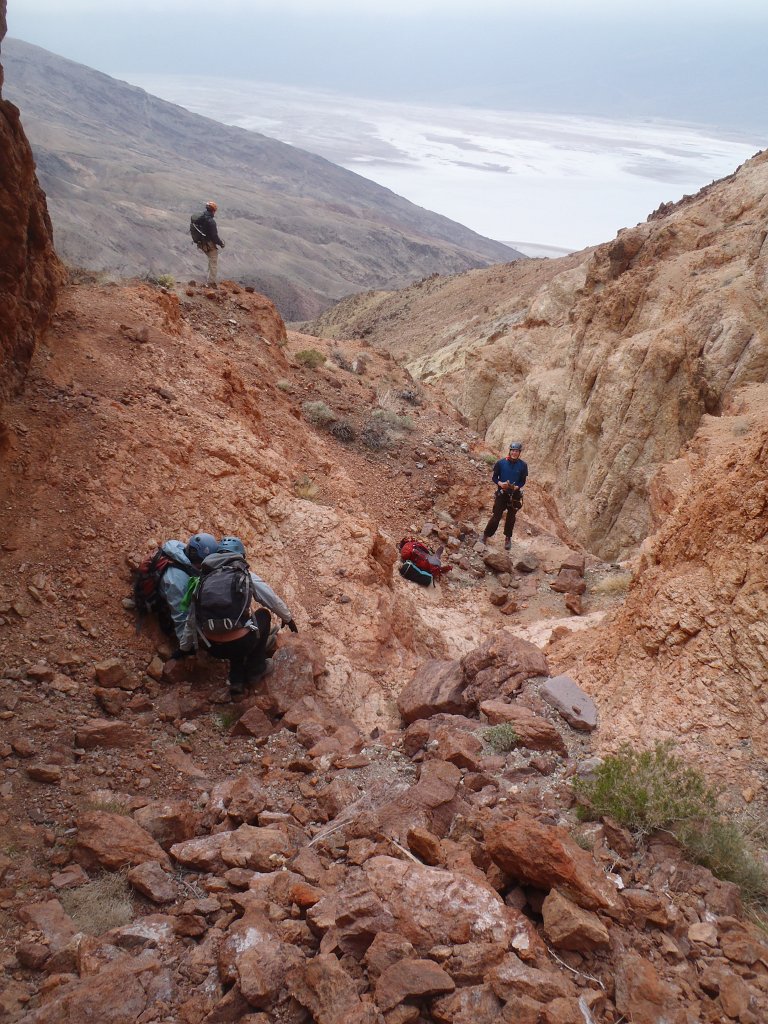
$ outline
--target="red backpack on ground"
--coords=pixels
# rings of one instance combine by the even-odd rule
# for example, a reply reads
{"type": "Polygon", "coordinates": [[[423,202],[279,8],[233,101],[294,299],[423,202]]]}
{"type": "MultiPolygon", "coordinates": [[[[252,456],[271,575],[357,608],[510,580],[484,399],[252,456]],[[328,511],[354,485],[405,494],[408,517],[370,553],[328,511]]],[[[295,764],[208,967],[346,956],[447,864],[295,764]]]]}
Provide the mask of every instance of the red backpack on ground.
{"type": "Polygon", "coordinates": [[[452,570],[452,566],[441,564],[442,546],[436,552],[432,552],[430,548],[421,541],[409,536],[402,539],[399,545],[400,556],[403,563],[411,562],[419,569],[430,574],[434,580],[439,580],[442,575],[446,574],[452,570]]]}

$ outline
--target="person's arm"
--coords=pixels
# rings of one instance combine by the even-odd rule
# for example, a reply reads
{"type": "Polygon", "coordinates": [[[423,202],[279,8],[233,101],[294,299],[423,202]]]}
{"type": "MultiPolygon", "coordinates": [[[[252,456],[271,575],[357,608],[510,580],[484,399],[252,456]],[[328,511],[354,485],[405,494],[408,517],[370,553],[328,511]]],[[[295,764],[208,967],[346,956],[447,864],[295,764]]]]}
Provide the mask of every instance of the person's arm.
{"type": "Polygon", "coordinates": [[[187,614],[179,641],[179,646],[181,654],[187,654],[194,653],[197,646],[197,634],[196,615],[194,605],[192,603],[187,614]]]}
{"type": "Polygon", "coordinates": [[[518,486],[521,490],[524,487],[526,482],[528,473],[528,468],[526,463],[522,468],[522,478],[518,486]]]}
{"type": "Polygon", "coordinates": [[[186,588],[189,578],[182,570],[170,569],[164,573],[161,583],[162,591],[168,606],[179,646],[182,647],[182,638],[188,615],[187,609],[182,609],[181,604],[186,592],[186,588]]]}
{"type": "Polygon", "coordinates": [[[500,463],[498,460],[494,465],[492,476],[492,480],[494,484],[499,484],[499,477],[500,463]]]}
{"type": "Polygon", "coordinates": [[[251,580],[257,601],[274,613],[281,619],[285,625],[293,621],[293,616],[289,608],[281,598],[259,577],[255,573],[250,572],[251,580]]]}
{"type": "Polygon", "coordinates": [[[209,222],[209,239],[217,245],[223,248],[224,244],[221,240],[219,236],[215,219],[211,218],[209,222]]]}

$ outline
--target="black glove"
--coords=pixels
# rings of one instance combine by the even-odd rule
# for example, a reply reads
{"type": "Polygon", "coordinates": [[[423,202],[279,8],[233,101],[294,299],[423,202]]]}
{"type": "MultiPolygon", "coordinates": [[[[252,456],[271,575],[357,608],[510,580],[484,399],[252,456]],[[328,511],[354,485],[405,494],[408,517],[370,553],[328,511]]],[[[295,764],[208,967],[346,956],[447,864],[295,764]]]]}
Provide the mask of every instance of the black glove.
{"type": "Polygon", "coordinates": [[[287,623],[285,624],[290,631],[294,633],[298,633],[298,628],[294,620],[292,619],[287,623]]]}
{"type": "Polygon", "coordinates": [[[193,655],[195,653],[194,650],[189,650],[185,651],[179,648],[178,648],[171,653],[169,660],[181,660],[188,657],[193,655]]]}
{"type": "Polygon", "coordinates": [[[220,241],[219,244],[222,249],[226,246],[225,245],[223,241],[220,241]]]}

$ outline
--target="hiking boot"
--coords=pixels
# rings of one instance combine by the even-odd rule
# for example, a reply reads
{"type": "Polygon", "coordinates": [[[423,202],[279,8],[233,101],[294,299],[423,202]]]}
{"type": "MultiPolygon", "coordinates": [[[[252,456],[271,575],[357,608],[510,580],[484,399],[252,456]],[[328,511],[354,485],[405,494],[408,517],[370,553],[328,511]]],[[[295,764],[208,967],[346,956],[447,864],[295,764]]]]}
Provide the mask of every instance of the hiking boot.
{"type": "Polygon", "coordinates": [[[487,535],[483,535],[481,542],[483,546],[487,546],[488,543],[490,539],[487,535]]]}
{"type": "Polygon", "coordinates": [[[511,538],[505,538],[504,545],[504,549],[506,550],[510,550],[511,546],[511,538]]]}

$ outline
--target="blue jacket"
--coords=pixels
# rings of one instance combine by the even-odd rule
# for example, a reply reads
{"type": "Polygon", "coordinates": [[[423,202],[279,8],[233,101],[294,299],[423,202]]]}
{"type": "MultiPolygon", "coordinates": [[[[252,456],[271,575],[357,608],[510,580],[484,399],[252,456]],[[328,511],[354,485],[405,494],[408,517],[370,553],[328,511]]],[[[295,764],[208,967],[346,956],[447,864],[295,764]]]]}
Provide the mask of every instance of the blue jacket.
{"type": "Polygon", "coordinates": [[[193,567],[185,553],[185,544],[179,540],[172,539],[162,545],[162,551],[181,565],[189,566],[190,574],[175,566],[171,566],[164,572],[159,585],[159,592],[167,602],[174,625],[177,639],[180,645],[188,612],[181,609],[181,602],[185,595],[190,576],[195,573],[193,567]]]}
{"type": "Polygon", "coordinates": [[[528,473],[528,467],[526,462],[521,459],[511,461],[506,457],[497,461],[494,467],[492,477],[493,482],[497,484],[508,482],[521,488],[524,487],[528,473]]]}

